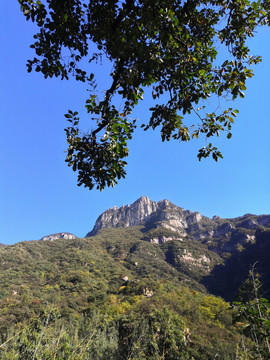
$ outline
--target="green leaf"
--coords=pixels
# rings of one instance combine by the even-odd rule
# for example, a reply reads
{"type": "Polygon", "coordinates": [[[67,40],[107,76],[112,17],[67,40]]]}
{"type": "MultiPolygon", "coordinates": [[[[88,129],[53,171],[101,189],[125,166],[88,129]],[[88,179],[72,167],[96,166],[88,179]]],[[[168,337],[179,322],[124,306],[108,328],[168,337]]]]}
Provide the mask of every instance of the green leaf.
{"type": "Polygon", "coordinates": [[[239,94],[242,99],[243,97],[244,99],[245,95],[243,92],[239,91],[239,94]]]}

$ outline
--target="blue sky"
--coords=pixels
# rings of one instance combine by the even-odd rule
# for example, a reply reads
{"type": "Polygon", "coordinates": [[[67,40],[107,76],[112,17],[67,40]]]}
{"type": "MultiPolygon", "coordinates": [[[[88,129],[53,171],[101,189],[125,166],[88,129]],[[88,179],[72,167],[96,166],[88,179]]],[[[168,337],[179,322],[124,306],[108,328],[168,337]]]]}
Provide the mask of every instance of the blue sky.
{"type": "MultiPolygon", "coordinates": [[[[270,29],[260,29],[256,37],[249,42],[253,53],[262,55],[264,61],[255,67],[255,76],[249,80],[245,98],[235,102],[232,106],[240,110],[230,141],[222,137],[212,141],[222,151],[224,159],[217,163],[211,160],[198,161],[196,155],[203,142],[182,143],[174,142],[162,143],[158,131],[143,132],[139,128],[130,144],[130,154],[127,170],[127,177],[114,188],[107,189],[102,192],[95,190],[90,191],[76,185],[76,174],[65,164],[66,139],[64,129],[66,125],[64,114],[68,109],[79,110],[85,119],[84,104],[87,94],[86,89],[74,81],[62,81],[58,79],[43,79],[39,73],[26,73],[26,63],[33,55],[30,45],[36,28],[31,22],[26,22],[20,11],[17,2],[0,0],[3,16],[0,25],[0,41],[2,53],[0,59],[1,83],[1,136],[0,149],[2,155],[0,185],[0,243],[11,244],[21,241],[38,239],[47,234],[65,231],[83,237],[91,230],[97,217],[109,207],[132,203],[139,197],[144,195],[155,201],[166,198],[182,208],[200,212],[206,216],[237,217],[246,213],[263,214],[270,214],[270,144],[269,140],[270,128],[269,113],[270,91],[269,71],[270,65],[270,29]]],[[[143,120],[147,119],[149,103],[145,100],[133,115],[143,120]]],[[[100,68],[100,76],[108,69],[100,68]]]]}

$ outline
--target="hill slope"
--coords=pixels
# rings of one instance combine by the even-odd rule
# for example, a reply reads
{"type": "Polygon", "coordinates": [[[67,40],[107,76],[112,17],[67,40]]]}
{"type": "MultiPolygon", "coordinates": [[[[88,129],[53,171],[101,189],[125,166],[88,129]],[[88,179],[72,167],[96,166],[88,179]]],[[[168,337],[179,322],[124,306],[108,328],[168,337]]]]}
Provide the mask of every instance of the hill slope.
{"type": "Polygon", "coordinates": [[[269,215],[258,216],[249,214],[235,219],[207,218],[198,213],[182,209],[166,200],[156,203],[143,196],[131,205],[108,210],[99,217],[89,237],[82,239],[54,235],[46,237],[41,241],[23,242],[0,248],[0,335],[1,339],[0,358],[4,360],[56,359],[110,359],[114,360],[129,359],[165,359],[202,360],[218,358],[225,359],[239,359],[237,352],[252,351],[252,340],[240,337],[241,323],[233,325],[231,306],[221,298],[210,295],[208,291],[229,300],[233,299],[240,285],[247,277],[251,265],[258,260],[266,290],[270,288],[270,267],[268,259],[270,242],[269,215]]]}
{"type": "MultiPolygon", "coordinates": [[[[236,328],[232,324],[229,304],[206,293],[205,288],[197,282],[195,275],[189,276],[190,269],[183,271],[172,263],[172,252],[177,250],[180,242],[171,241],[170,246],[153,244],[140,238],[144,235],[139,227],[124,229],[103,229],[97,236],[86,239],[24,242],[0,249],[0,331],[2,343],[12,338],[2,349],[2,359],[32,359],[42,333],[42,342],[39,348],[40,359],[52,359],[55,353],[58,359],[72,359],[79,354],[81,341],[86,352],[75,359],[127,359],[131,347],[135,355],[129,359],[148,359],[161,358],[163,346],[169,346],[171,355],[167,359],[179,359],[181,353],[184,359],[211,359],[218,353],[224,359],[232,359],[240,338],[236,328]],[[178,325],[175,329],[170,325],[172,333],[165,336],[162,332],[167,323],[178,325]],[[153,344],[149,337],[154,330],[162,342],[153,344]],[[89,335],[93,333],[92,342],[85,343],[85,337],[90,341],[89,335]],[[74,333],[79,334],[75,342],[74,333]],[[138,349],[144,349],[145,356],[138,349]],[[58,346],[55,339],[60,339],[58,346]],[[140,340],[144,332],[143,342],[140,340]]],[[[210,256],[205,248],[205,256],[210,256]]],[[[196,246],[190,250],[196,252],[196,246]]]]}

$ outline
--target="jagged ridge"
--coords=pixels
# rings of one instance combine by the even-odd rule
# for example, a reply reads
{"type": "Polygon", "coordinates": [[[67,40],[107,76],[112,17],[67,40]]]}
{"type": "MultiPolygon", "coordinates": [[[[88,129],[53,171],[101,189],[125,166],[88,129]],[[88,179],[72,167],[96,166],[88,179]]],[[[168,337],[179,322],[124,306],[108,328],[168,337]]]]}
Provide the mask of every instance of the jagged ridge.
{"type": "Polygon", "coordinates": [[[203,217],[197,212],[192,212],[188,210],[187,211],[173,204],[168,200],[162,200],[158,202],[154,202],[144,195],[130,205],[125,205],[119,208],[115,207],[109,209],[100,215],[97,220],[93,229],[85,236],[87,237],[95,235],[101,228],[120,227],[128,227],[140,225],[144,225],[155,222],[155,226],[162,224],[165,227],[181,232],[181,228],[185,228],[191,223],[200,221],[203,217]]]}
{"type": "MultiPolygon", "coordinates": [[[[99,216],[92,231],[88,232],[86,237],[93,236],[101,229],[105,228],[128,227],[143,225],[148,230],[158,228],[166,229],[176,234],[172,236],[166,238],[148,237],[150,242],[160,243],[177,238],[180,240],[189,237],[201,241],[207,241],[212,248],[216,248],[216,244],[210,242],[213,239],[217,239],[225,236],[231,238],[233,233],[234,234],[242,228],[241,242],[250,242],[254,240],[255,232],[259,225],[267,227],[270,227],[270,215],[262,215],[258,216],[250,214],[231,219],[225,219],[215,216],[211,219],[202,215],[198,212],[191,212],[175,205],[168,200],[162,200],[158,202],[154,202],[144,195],[130,205],[125,205],[119,208],[115,207],[107,210],[99,216]],[[242,230],[245,229],[250,230],[249,232],[242,230]]],[[[227,241],[222,251],[231,251],[235,245],[227,241]]]]}

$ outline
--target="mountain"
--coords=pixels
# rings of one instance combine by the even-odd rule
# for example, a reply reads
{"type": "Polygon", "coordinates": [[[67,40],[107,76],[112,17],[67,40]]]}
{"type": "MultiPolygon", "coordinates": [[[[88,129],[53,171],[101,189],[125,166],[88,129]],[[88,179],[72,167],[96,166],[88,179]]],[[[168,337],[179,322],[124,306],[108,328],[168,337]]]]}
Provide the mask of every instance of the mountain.
{"type": "Polygon", "coordinates": [[[143,196],[130,205],[125,205],[119,208],[114,207],[106,211],[99,216],[93,228],[85,237],[95,236],[100,229],[121,227],[125,228],[140,225],[144,226],[145,232],[156,229],[168,230],[170,237],[152,237],[148,235],[147,239],[153,243],[162,243],[173,239],[177,239],[181,241],[184,239],[196,240],[207,244],[209,249],[219,253],[229,252],[230,253],[235,252],[237,247],[249,243],[254,243],[256,231],[261,228],[270,228],[270,215],[262,215],[258,216],[251,214],[247,214],[241,217],[229,219],[223,219],[216,215],[211,219],[202,215],[198,212],[191,212],[175,205],[167,200],[162,200],[158,202],[151,201],[148,197],[143,196]]]}
{"type": "Polygon", "coordinates": [[[162,202],[157,203],[151,200],[147,197],[143,196],[130,205],[125,205],[119,208],[115,206],[109,209],[103,213],[99,216],[92,231],[91,231],[85,236],[87,237],[95,235],[101,228],[120,227],[129,227],[139,225],[148,217],[158,209],[162,207],[162,202]]]}
{"type": "Polygon", "coordinates": [[[226,360],[241,359],[235,355],[239,351],[252,351],[252,338],[241,337],[241,323],[233,325],[229,302],[234,299],[240,286],[247,278],[251,266],[256,262],[265,291],[270,290],[270,216],[249,214],[231,219],[225,219],[215,216],[211,219],[198,213],[183,209],[166,200],[155,202],[143,196],[130,205],[109,209],[99,216],[93,229],[82,240],[69,233],[59,233],[46,236],[40,241],[23,242],[0,248],[0,323],[1,359],[78,359],[113,360],[136,359],[205,360],[219,358],[226,360]]]}
{"type": "MultiPolygon", "coordinates": [[[[189,281],[198,283],[213,294],[221,296],[228,301],[232,301],[235,297],[239,287],[248,276],[249,270],[254,263],[258,262],[258,269],[262,275],[262,279],[266,289],[270,288],[270,270],[267,259],[270,243],[270,215],[262,215],[246,214],[237,218],[224,219],[216,215],[211,219],[196,212],[185,210],[165,199],[157,202],[152,201],[147,196],[142,196],[130,205],[124,205],[119,208],[114,207],[107,210],[99,216],[92,230],[86,234],[86,238],[92,237],[105,230],[112,231],[119,228],[125,229],[139,227],[141,240],[154,244],[163,245],[160,249],[164,252],[165,260],[182,274],[188,277],[189,281]]],[[[74,239],[75,235],[67,233],[58,233],[43,237],[41,240],[74,239]]]]}
{"type": "Polygon", "coordinates": [[[167,200],[162,200],[158,202],[151,201],[148,197],[143,196],[130,205],[125,205],[119,208],[114,207],[106,211],[99,216],[92,231],[87,234],[86,237],[95,235],[101,228],[122,227],[124,228],[138,225],[144,225],[149,228],[158,227],[163,227],[176,232],[180,235],[185,235],[184,228],[188,228],[191,225],[200,221],[203,217],[197,212],[193,213],[190,211],[178,207],[167,200]]]}
{"type": "Polygon", "coordinates": [[[93,228],[85,237],[90,237],[95,235],[103,229],[118,228],[127,228],[141,225],[142,239],[148,242],[161,245],[168,242],[166,256],[167,261],[184,273],[205,286],[213,294],[220,295],[227,300],[233,300],[241,284],[247,277],[251,266],[257,261],[265,286],[270,289],[270,270],[267,259],[264,255],[269,253],[268,246],[270,246],[270,215],[262,215],[246,214],[237,218],[224,219],[216,215],[211,219],[196,212],[189,211],[175,205],[166,199],[155,203],[147,197],[143,196],[130,205],[125,205],[119,208],[115,207],[107,210],[99,216],[93,228]],[[262,246],[261,238],[265,238],[262,246]]]}

